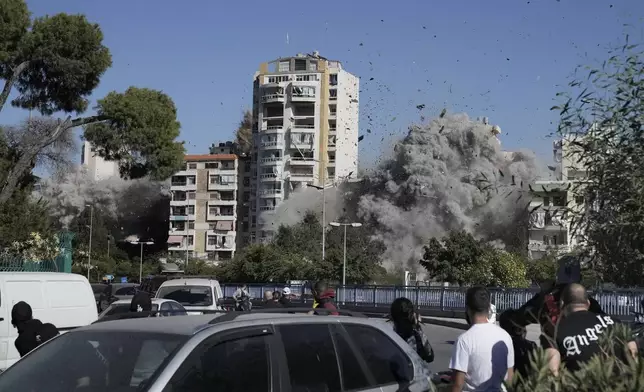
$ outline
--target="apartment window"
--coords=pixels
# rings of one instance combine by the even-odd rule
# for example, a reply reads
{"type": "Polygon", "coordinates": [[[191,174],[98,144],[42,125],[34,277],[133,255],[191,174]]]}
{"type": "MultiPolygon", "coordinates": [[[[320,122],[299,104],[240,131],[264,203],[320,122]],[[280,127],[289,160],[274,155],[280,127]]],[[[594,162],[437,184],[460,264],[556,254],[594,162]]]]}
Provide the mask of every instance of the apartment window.
{"type": "Polygon", "coordinates": [[[219,200],[220,198],[220,196],[218,192],[213,192],[209,194],[209,198],[212,200],[219,200]]]}
{"type": "Polygon", "coordinates": [[[192,185],[196,184],[196,177],[194,176],[187,176],[186,179],[188,185],[192,185]]]}
{"type": "Polygon", "coordinates": [[[219,183],[223,185],[229,185],[234,184],[236,179],[234,175],[227,175],[225,176],[220,176],[220,181],[219,183]]]}
{"type": "Polygon", "coordinates": [[[330,89],[329,92],[329,96],[330,100],[337,100],[337,89],[330,89]]]}
{"type": "Polygon", "coordinates": [[[189,170],[192,170],[197,169],[197,163],[188,163],[187,167],[188,167],[189,170]]]}
{"type": "Polygon", "coordinates": [[[550,198],[548,197],[544,197],[543,200],[543,206],[549,206],[550,204],[550,198]]]}
{"type": "Polygon", "coordinates": [[[290,69],[290,62],[288,61],[280,61],[278,67],[278,71],[281,72],[288,72],[290,69]]]}
{"type": "Polygon", "coordinates": [[[209,213],[211,215],[219,215],[220,211],[220,208],[216,206],[209,206],[208,214],[209,213]]]}
{"type": "Polygon", "coordinates": [[[309,71],[317,71],[318,67],[318,62],[314,60],[310,60],[309,63],[309,71]]]}
{"type": "Polygon", "coordinates": [[[195,229],[195,223],[194,221],[190,221],[189,223],[188,221],[188,229],[193,230],[195,229]]]}
{"type": "Polygon", "coordinates": [[[332,74],[330,75],[329,76],[329,84],[333,86],[338,84],[338,75],[336,74],[332,74]]]}
{"type": "Polygon", "coordinates": [[[244,178],[243,181],[243,185],[245,186],[249,186],[250,184],[250,179],[248,178],[244,178]]]}
{"type": "Polygon", "coordinates": [[[305,59],[295,59],[294,62],[294,70],[297,71],[306,71],[307,69],[307,60],[305,59]]]}
{"type": "Polygon", "coordinates": [[[330,115],[332,115],[332,116],[337,114],[337,106],[335,105],[330,105],[329,108],[330,115]]]}
{"type": "Polygon", "coordinates": [[[208,169],[217,169],[219,167],[219,163],[217,162],[209,162],[205,163],[205,168],[208,169]]]}
{"type": "Polygon", "coordinates": [[[208,236],[207,243],[209,246],[213,246],[217,245],[217,237],[215,236],[208,236]]]}
{"type": "Polygon", "coordinates": [[[243,197],[243,202],[248,202],[250,199],[250,192],[244,192],[243,197]]]}
{"type": "Polygon", "coordinates": [[[582,196],[575,196],[575,203],[578,205],[583,205],[584,203],[584,197],[582,196]]]}
{"type": "Polygon", "coordinates": [[[196,192],[192,191],[194,192],[188,192],[187,195],[189,200],[195,200],[196,198],[196,192]]]}
{"type": "Polygon", "coordinates": [[[190,246],[194,245],[194,236],[188,236],[188,245],[190,246]]]}
{"type": "Polygon", "coordinates": [[[561,196],[557,196],[552,198],[552,205],[555,206],[563,206],[565,205],[564,198],[561,196]]]}
{"type": "Polygon", "coordinates": [[[215,223],[211,223],[208,225],[209,229],[210,230],[214,230],[216,229],[216,225],[215,223]]]}
{"type": "Polygon", "coordinates": [[[191,205],[190,206],[189,205],[187,209],[188,211],[188,215],[194,215],[195,213],[195,206],[191,205]]]}

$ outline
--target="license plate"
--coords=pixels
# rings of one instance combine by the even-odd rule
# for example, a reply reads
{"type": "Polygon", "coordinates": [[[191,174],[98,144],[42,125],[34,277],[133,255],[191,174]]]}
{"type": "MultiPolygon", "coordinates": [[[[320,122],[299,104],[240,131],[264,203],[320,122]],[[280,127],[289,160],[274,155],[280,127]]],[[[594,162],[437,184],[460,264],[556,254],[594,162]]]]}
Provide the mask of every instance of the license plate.
{"type": "Polygon", "coordinates": [[[203,315],[203,312],[193,311],[189,311],[188,310],[187,315],[203,315]]]}

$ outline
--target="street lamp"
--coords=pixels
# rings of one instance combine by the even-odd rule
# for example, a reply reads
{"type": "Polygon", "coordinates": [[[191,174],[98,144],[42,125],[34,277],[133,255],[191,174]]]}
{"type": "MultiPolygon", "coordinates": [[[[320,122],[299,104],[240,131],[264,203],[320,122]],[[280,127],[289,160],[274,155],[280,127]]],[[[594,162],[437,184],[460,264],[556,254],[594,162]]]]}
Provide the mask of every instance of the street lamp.
{"type": "Polygon", "coordinates": [[[358,222],[346,223],[334,222],[330,222],[329,225],[335,227],[344,227],[344,240],[343,263],[343,274],[342,278],[343,292],[343,304],[345,300],[346,273],[347,255],[347,227],[351,226],[352,227],[357,228],[362,226],[362,224],[358,222]]]}
{"type": "Polygon", "coordinates": [[[322,261],[326,260],[325,259],[325,250],[326,216],[326,204],[325,189],[333,187],[333,184],[326,184],[326,183],[322,186],[318,186],[310,184],[307,184],[307,187],[311,187],[316,189],[321,190],[323,199],[322,214],[322,261]]]}
{"type": "Polygon", "coordinates": [[[143,283],[142,282],[142,274],[143,254],[143,249],[144,245],[152,245],[155,243],[152,241],[140,241],[140,239],[137,241],[130,241],[131,244],[135,245],[139,245],[141,246],[140,251],[140,263],[139,280],[139,284],[143,283]]]}
{"type": "Polygon", "coordinates": [[[92,246],[92,242],[93,220],[93,205],[87,204],[85,206],[90,208],[90,215],[89,236],[89,245],[88,260],[87,277],[88,281],[90,280],[91,258],[92,246]]]}

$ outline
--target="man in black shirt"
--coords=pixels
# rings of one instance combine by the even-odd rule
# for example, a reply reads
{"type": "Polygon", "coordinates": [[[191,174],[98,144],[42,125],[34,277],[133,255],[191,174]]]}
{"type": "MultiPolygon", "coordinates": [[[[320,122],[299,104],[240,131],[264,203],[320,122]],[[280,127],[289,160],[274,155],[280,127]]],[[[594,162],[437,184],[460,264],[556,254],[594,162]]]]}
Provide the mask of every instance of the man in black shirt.
{"type": "MultiPolygon", "coordinates": [[[[564,288],[561,295],[561,309],[563,314],[555,328],[555,340],[548,342],[544,339],[541,340],[549,357],[550,369],[557,374],[560,363],[564,363],[568,370],[575,371],[579,369],[581,365],[587,362],[595,355],[601,352],[599,341],[600,337],[606,330],[610,330],[618,321],[605,314],[599,314],[589,311],[590,304],[586,290],[582,285],[574,283],[564,288]]],[[[637,355],[637,347],[635,342],[629,342],[628,347],[633,355],[637,355]]]]}

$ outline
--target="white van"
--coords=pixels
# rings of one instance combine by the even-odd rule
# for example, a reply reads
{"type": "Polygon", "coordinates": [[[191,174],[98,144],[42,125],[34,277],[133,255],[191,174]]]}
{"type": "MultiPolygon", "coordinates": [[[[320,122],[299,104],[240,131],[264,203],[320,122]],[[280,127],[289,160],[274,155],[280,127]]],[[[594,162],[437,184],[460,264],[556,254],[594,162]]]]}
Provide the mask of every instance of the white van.
{"type": "Polygon", "coordinates": [[[98,317],[96,305],[92,289],[87,279],[81,275],[68,273],[8,272],[0,272],[0,370],[4,370],[21,358],[15,347],[15,341],[17,337],[17,330],[11,325],[11,312],[14,305],[18,302],[23,301],[29,304],[33,311],[33,317],[40,320],[44,323],[52,323],[62,333],[77,327],[88,325],[96,321],[98,317]]]}
{"type": "Polygon", "coordinates": [[[173,279],[163,282],[157,291],[155,297],[175,300],[183,306],[189,315],[202,314],[204,310],[223,310],[219,300],[223,299],[223,293],[218,280],[203,278],[185,278],[183,279],[173,279]]]}

